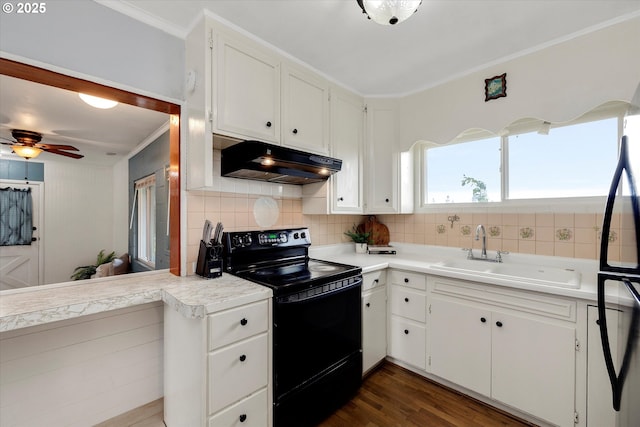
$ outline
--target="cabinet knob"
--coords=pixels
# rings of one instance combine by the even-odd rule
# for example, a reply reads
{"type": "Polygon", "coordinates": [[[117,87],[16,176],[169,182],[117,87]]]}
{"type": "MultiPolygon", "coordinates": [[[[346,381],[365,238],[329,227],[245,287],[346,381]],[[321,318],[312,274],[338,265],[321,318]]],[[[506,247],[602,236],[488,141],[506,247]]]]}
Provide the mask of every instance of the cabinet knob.
{"type": "Polygon", "coordinates": [[[405,302],[409,302],[409,298],[407,297],[405,297],[404,300],[405,302]]]}
{"type": "Polygon", "coordinates": [[[298,132],[297,128],[294,128],[292,131],[293,134],[297,134],[298,132]]]}
{"type": "Polygon", "coordinates": [[[408,278],[404,278],[404,283],[409,283],[409,279],[408,278]]]}
{"type": "Polygon", "coordinates": [[[267,123],[266,121],[266,127],[269,128],[273,125],[272,124],[269,120],[267,123]]]}
{"type": "Polygon", "coordinates": [[[481,317],[480,320],[483,324],[484,323],[486,322],[486,318],[485,317],[481,317]]]}
{"type": "Polygon", "coordinates": [[[378,284],[376,283],[379,283],[379,279],[375,279],[374,282],[374,283],[378,284]]]}
{"type": "Polygon", "coordinates": [[[344,201],[344,198],[343,197],[339,197],[338,200],[339,201],[344,201]]]}
{"type": "Polygon", "coordinates": [[[409,330],[407,329],[405,329],[404,332],[407,336],[409,334],[409,330]]]}
{"type": "Polygon", "coordinates": [[[239,421],[242,423],[246,421],[247,417],[247,415],[245,414],[241,414],[239,417],[239,421]]]}
{"type": "Polygon", "coordinates": [[[370,307],[370,303],[366,303],[366,307],[370,307]]]}
{"type": "Polygon", "coordinates": [[[248,321],[246,318],[242,318],[244,319],[241,319],[240,324],[243,326],[247,325],[248,321]]]}
{"type": "Polygon", "coordinates": [[[503,326],[503,323],[501,321],[497,321],[496,324],[496,326],[501,327],[503,326]]]}
{"type": "Polygon", "coordinates": [[[385,203],[389,203],[389,198],[385,198],[385,203]]]}
{"type": "Polygon", "coordinates": [[[246,355],[244,355],[244,354],[239,357],[240,362],[244,362],[246,359],[247,358],[246,355]]]}
{"type": "Polygon", "coordinates": [[[598,325],[600,325],[600,321],[598,318],[596,321],[597,326],[598,325]]]}

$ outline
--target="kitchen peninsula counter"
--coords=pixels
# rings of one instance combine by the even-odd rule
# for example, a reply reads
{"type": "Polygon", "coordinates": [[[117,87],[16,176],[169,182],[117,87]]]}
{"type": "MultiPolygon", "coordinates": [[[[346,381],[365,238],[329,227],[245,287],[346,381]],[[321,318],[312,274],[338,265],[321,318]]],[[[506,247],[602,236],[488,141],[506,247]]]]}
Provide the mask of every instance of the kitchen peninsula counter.
{"type": "Polygon", "coordinates": [[[227,274],[215,279],[207,279],[197,276],[178,277],[164,270],[145,273],[139,273],[48,285],[5,291],[0,295],[0,332],[13,330],[149,303],[162,301],[188,318],[203,318],[206,314],[241,304],[246,304],[271,297],[271,290],[267,288],[227,274]]]}

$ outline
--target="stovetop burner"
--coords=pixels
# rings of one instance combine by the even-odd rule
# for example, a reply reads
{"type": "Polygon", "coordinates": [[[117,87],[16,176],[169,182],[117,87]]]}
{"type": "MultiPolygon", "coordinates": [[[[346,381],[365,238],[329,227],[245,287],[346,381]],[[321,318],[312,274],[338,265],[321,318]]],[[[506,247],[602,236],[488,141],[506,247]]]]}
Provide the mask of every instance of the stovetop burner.
{"type": "Polygon", "coordinates": [[[330,282],[340,280],[359,275],[362,270],[358,267],[308,258],[308,248],[311,243],[308,228],[299,229],[237,232],[225,233],[225,268],[227,272],[243,278],[272,288],[274,295],[281,295],[287,292],[295,292],[326,284],[330,282]]]}

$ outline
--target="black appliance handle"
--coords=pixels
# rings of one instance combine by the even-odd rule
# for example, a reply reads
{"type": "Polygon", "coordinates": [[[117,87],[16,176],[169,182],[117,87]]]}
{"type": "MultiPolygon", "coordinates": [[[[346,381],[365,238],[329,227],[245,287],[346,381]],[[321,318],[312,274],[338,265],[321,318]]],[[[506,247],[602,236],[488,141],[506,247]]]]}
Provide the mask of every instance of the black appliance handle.
{"type": "MultiPolygon", "coordinates": [[[[346,291],[355,287],[360,287],[364,281],[361,275],[356,277],[351,283],[340,287],[325,291],[319,292],[312,289],[320,289],[324,286],[334,282],[330,282],[324,285],[320,285],[316,288],[312,288],[307,290],[287,295],[283,295],[276,298],[276,302],[279,304],[295,304],[315,299],[323,298],[329,296],[346,291]]],[[[344,282],[342,280],[336,282],[344,282]]]]}
{"type": "Polygon", "coordinates": [[[626,379],[632,354],[636,346],[638,333],[640,326],[640,294],[635,288],[629,279],[622,277],[607,275],[601,275],[598,282],[598,320],[605,362],[612,389],[612,399],[613,407],[616,411],[620,411],[621,400],[624,383],[626,379]],[[632,309],[632,317],[622,362],[619,373],[616,373],[613,361],[608,334],[606,318],[605,295],[605,279],[621,280],[634,299],[634,303],[632,309]]]}
{"type": "Polygon", "coordinates": [[[629,159],[628,146],[628,138],[625,134],[621,141],[619,160],[615,170],[606,203],[603,221],[603,225],[601,237],[600,271],[611,271],[635,274],[640,274],[640,204],[638,191],[629,159]],[[638,258],[635,268],[618,267],[609,265],[608,260],[608,251],[610,230],[615,198],[617,190],[621,182],[623,172],[625,172],[630,186],[632,211],[634,216],[636,253],[638,258]]]}

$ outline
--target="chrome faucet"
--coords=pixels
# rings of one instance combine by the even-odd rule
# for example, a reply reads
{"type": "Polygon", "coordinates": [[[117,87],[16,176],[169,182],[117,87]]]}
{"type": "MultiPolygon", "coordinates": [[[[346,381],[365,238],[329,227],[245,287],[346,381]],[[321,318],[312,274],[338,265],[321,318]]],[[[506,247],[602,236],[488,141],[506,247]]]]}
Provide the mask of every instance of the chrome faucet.
{"type": "Polygon", "coordinates": [[[486,242],[486,232],[485,227],[481,224],[477,226],[475,234],[475,240],[478,241],[480,237],[480,232],[482,232],[482,250],[480,258],[483,259],[487,259],[486,242]]]}

